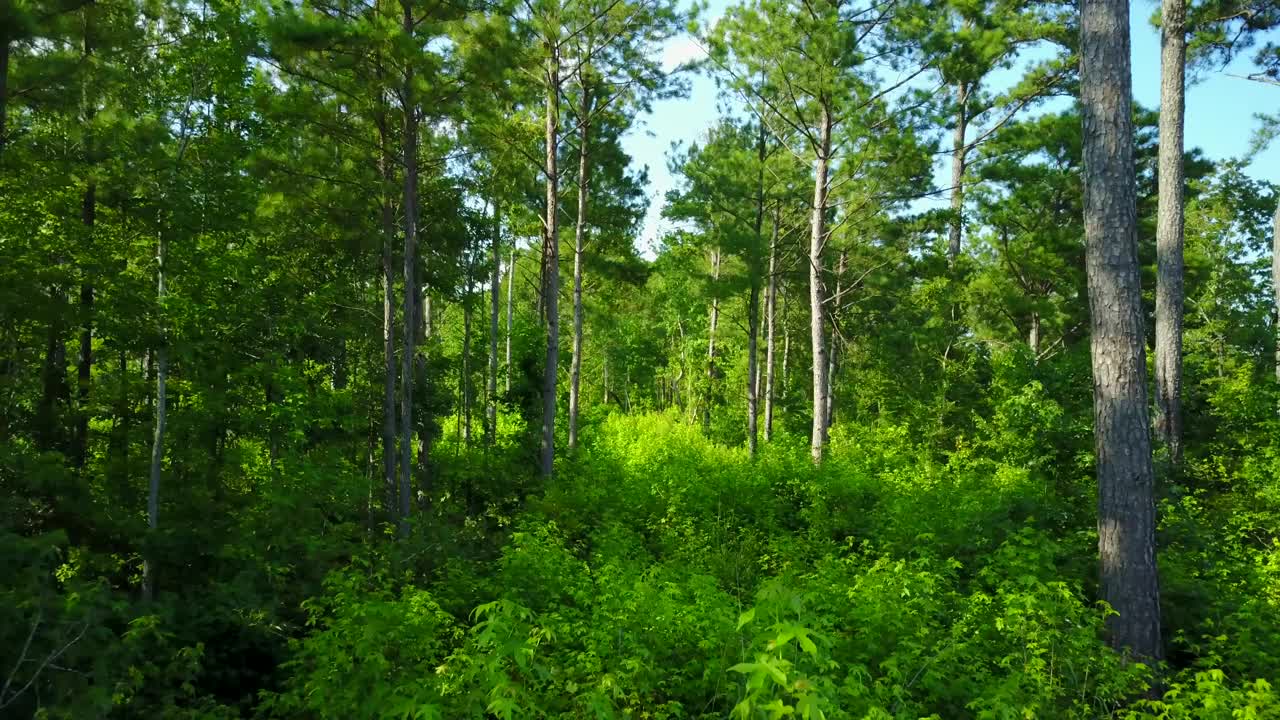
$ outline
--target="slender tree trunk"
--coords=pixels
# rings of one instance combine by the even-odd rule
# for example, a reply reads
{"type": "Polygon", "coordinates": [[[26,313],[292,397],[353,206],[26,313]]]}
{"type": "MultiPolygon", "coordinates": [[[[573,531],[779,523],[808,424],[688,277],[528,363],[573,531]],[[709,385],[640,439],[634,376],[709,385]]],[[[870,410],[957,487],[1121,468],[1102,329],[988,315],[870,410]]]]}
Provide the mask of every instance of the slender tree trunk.
{"type": "Polygon", "coordinates": [[[1174,467],[1181,464],[1182,448],[1181,387],[1182,383],[1183,288],[1184,182],[1183,153],[1184,141],[1186,34],[1185,30],[1186,12],[1185,0],[1162,0],[1161,106],[1159,120],[1158,218],[1157,225],[1157,272],[1154,363],[1157,413],[1155,427],[1174,467]]]}
{"type": "Polygon", "coordinates": [[[384,510],[388,518],[394,520],[399,514],[396,456],[396,392],[397,376],[394,328],[395,315],[394,282],[394,260],[395,218],[390,194],[393,183],[393,172],[384,114],[380,128],[384,132],[381,141],[383,155],[380,159],[380,171],[383,182],[381,206],[382,245],[381,254],[381,276],[383,319],[383,413],[381,433],[384,510]]]}
{"type": "Polygon", "coordinates": [[[1272,275],[1274,302],[1276,309],[1276,320],[1273,326],[1276,335],[1275,344],[1275,356],[1276,364],[1275,375],[1277,384],[1280,384],[1280,203],[1278,203],[1273,219],[1272,271],[1272,275]]]}
{"type": "Polygon", "coordinates": [[[1028,338],[1028,344],[1033,360],[1038,358],[1040,350],[1041,338],[1041,319],[1039,313],[1033,311],[1031,317],[1031,325],[1028,338]]]}
{"type": "Polygon", "coordinates": [[[707,389],[703,417],[704,430],[710,430],[712,405],[715,393],[714,388],[716,376],[715,360],[716,356],[716,337],[718,328],[719,316],[718,285],[721,265],[721,252],[718,247],[713,249],[712,256],[712,283],[714,287],[709,316],[708,347],[707,356],[707,389]]]}
{"type": "Polygon", "coordinates": [[[1081,98],[1084,136],[1086,260],[1090,302],[1096,457],[1099,494],[1100,585],[1102,597],[1118,614],[1107,619],[1111,643],[1145,661],[1156,661],[1162,654],[1158,579],[1155,550],[1155,503],[1146,377],[1145,349],[1136,235],[1135,173],[1132,152],[1132,103],[1128,0],[1081,0],[1081,98]]]}
{"type": "Polygon", "coordinates": [[[776,262],[779,218],[779,208],[775,207],[769,250],[768,271],[765,307],[766,323],[766,348],[765,379],[764,438],[766,442],[772,439],[775,381],[775,321],[777,298],[776,262]]]}
{"type": "MultiPolygon", "coordinates": [[[[163,461],[165,453],[165,438],[167,418],[168,340],[166,323],[162,318],[160,327],[161,340],[155,352],[157,360],[154,430],[150,461],[147,511],[148,527],[153,539],[158,526],[158,505],[163,461]]],[[[157,255],[157,303],[162,313],[166,298],[166,272],[168,242],[162,229],[157,255]]],[[[152,601],[155,593],[156,571],[153,553],[149,550],[144,558],[142,594],[145,601],[152,601]]]]}
{"type": "Polygon", "coordinates": [[[822,254],[826,239],[825,224],[827,205],[829,159],[831,146],[832,120],[829,107],[824,103],[821,112],[819,144],[817,152],[809,254],[810,304],[811,316],[810,320],[813,368],[813,393],[811,447],[812,460],[816,463],[821,463],[826,435],[827,351],[824,324],[824,292],[822,278],[822,254]]]}
{"type": "MultiPolygon", "coordinates": [[[[826,409],[825,427],[828,432],[834,420],[835,400],[833,387],[839,366],[838,361],[838,344],[837,339],[838,333],[835,332],[835,308],[833,308],[831,325],[833,330],[832,338],[829,350],[829,364],[827,378],[826,409]]],[[[837,264],[836,273],[835,304],[838,309],[842,290],[842,277],[846,271],[847,261],[847,251],[841,251],[837,264]]]]}
{"type": "Polygon", "coordinates": [[[573,339],[570,377],[569,420],[568,445],[571,451],[577,448],[581,364],[583,349],[583,251],[586,239],[590,173],[589,156],[591,97],[589,83],[583,82],[580,115],[578,191],[578,214],[575,233],[573,311],[573,339]]]}
{"type": "MultiPolygon", "coordinates": [[[[559,350],[559,321],[558,300],[559,296],[558,219],[558,177],[557,156],[559,125],[559,103],[561,86],[559,48],[559,28],[547,42],[545,141],[545,190],[546,196],[544,228],[544,270],[543,293],[547,327],[547,341],[542,392],[543,410],[540,468],[543,478],[549,478],[553,475],[559,350]]],[[[560,22],[557,16],[553,22],[560,22]]]]}
{"type": "Polygon", "coordinates": [[[953,139],[952,168],[951,208],[953,214],[950,223],[948,253],[949,260],[954,264],[961,251],[963,229],[964,177],[967,167],[967,149],[968,105],[970,90],[969,83],[961,82],[956,86],[958,108],[953,139]]]}
{"type": "Polygon", "coordinates": [[[516,254],[514,247],[510,250],[507,283],[506,325],[505,360],[505,391],[510,394],[512,381],[512,342],[513,320],[513,297],[516,275],[516,254]]]}
{"type": "Polygon", "coordinates": [[[496,442],[497,408],[498,343],[499,329],[499,297],[501,289],[501,219],[499,202],[495,197],[494,204],[494,234],[491,251],[490,306],[488,373],[486,389],[487,403],[486,442],[491,446],[496,442]]]}
{"type": "MultiPolygon", "coordinates": [[[[416,104],[413,94],[415,78],[412,63],[405,67],[402,90],[403,116],[403,160],[404,170],[403,209],[405,217],[405,231],[403,257],[404,291],[404,342],[401,361],[401,465],[399,495],[400,505],[401,535],[407,535],[411,504],[412,446],[410,439],[413,427],[413,364],[415,352],[415,303],[418,290],[416,275],[418,204],[418,120],[416,104]]],[[[402,0],[404,32],[408,35],[413,35],[415,25],[410,2],[402,0]]]]}
{"type": "Polygon", "coordinates": [[[7,110],[8,88],[7,83],[12,40],[6,34],[0,43],[0,157],[1,159],[7,144],[7,110]]]}
{"type": "MultiPolygon", "coordinates": [[[[81,283],[79,301],[82,316],[77,367],[78,396],[76,421],[75,444],[73,452],[74,467],[83,468],[87,460],[90,416],[89,403],[93,358],[92,352],[93,332],[94,285],[86,279],[81,283]]],[[[85,227],[87,237],[92,238],[96,215],[96,184],[90,179],[84,192],[82,208],[82,223],[85,227]]]]}
{"type": "Polygon", "coordinates": [[[789,354],[790,340],[789,325],[787,321],[788,315],[787,295],[783,292],[783,346],[782,367],[781,394],[785,398],[789,390],[789,354]]]}
{"type": "Polygon", "coordinates": [[[749,452],[753,457],[757,452],[759,409],[759,374],[758,347],[763,238],[763,228],[765,209],[765,163],[767,156],[767,139],[765,127],[762,122],[758,129],[757,156],[758,165],[756,214],[754,222],[755,243],[750,256],[750,287],[748,303],[748,426],[747,431],[749,452]]]}
{"type": "MultiPolygon", "coordinates": [[[[471,348],[472,304],[470,296],[463,299],[463,313],[464,329],[462,345],[460,380],[460,385],[462,405],[462,436],[465,445],[470,446],[472,437],[472,412],[473,400],[471,370],[471,348]]],[[[471,286],[470,267],[468,267],[467,278],[467,285],[471,286]]]]}

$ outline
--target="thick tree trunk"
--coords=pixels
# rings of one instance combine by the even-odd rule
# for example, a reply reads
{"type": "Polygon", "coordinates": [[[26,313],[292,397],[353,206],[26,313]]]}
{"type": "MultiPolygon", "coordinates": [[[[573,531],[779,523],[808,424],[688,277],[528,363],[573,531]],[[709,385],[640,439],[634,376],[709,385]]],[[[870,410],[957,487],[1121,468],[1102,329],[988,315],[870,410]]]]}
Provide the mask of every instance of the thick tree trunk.
{"type": "Polygon", "coordinates": [[[963,183],[967,165],[967,148],[968,104],[971,87],[966,83],[962,82],[957,85],[957,98],[958,109],[953,139],[951,204],[952,216],[949,233],[948,256],[953,265],[960,253],[963,229],[963,212],[964,194],[963,183]]]}
{"type": "Polygon", "coordinates": [[[710,430],[712,408],[716,375],[716,340],[719,318],[718,284],[721,266],[721,251],[717,246],[712,253],[712,284],[714,289],[709,314],[708,349],[707,354],[707,387],[703,417],[704,430],[710,430]]]}
{"type": "Polygon", "coordinates": [[[1183,290],[1184,180],[1183,155],[1184,141],[1186,35],[1185,29],[1186,11],[1185,0],[1162,0],[1161,106],[1159,120],[1158,214],[1157,229],[1157,276],[1155,322],[1155,349],[1156,429],[1173,465],[1180,465],[1182,457],[1181,389],[1182,383],[1183,290]]]}
{"type": "MultiPolygon", "coordinates": [[[[161,339],[155,353],[157,360],[154,430],[150,461],[147,512],[148,527],[153,537],[158,527],[158,507],[162,468],[165,451],[165,438],[167,419],[168,341],[166,323],[161,320],[161,339]]],[[[157,254],[157,305],[163,308],[166,297],[166,267],[168,243],[162,231],[157,254]]],[[[153,600],[155,592],[156,571],[153,553],[148,551],[144,558],[142,594],[145,601],[153,600]]]]}
{"type": "Polygon", "coordinates": [[[779,215],[779,209],[775,207],[769,250],[767,287],[765,300],[766,344],[764,407],[764,438],[766,442],[772,439],[775,371],[775,323],[777,290],[776,267],[779,215]]]}
{"type": "Polygon", "coordinates": [[[580,393],[580,380],[583,345],[583,252],[586,239],[590,173],[589,154],[591,95],[589,86],[584,82],[582,89],[582,96],[580,112],[578,192],[578,214],[575,233],[573,306],[573,335],[570,382],[568,444],[571,451],[577,447],[580,393]]]}
{"type": "Polygon", "coordinates": [[[1030,325],[1030,329],[1028,337],[1028,344],[1033,360],[1038,359],[1041,341],[1041,319],[1039,313],[1033,311],[1031,316],[1030,325]]]}
{"type": "MultiPolygon", "coordinates": [[[[412,445],[410,438],[413,431],[413,366],[416,334],[413,327],[418,286],[416,277],[418,192],[418,121],[416,103],[413,94],[415,79],[411,63],[405,70],[402,90],[403,116],[403,164],[404,168],[403,203],[405,230],[403,254],[404,304],[403,308],[404,338],[401,361],[401,444],[399,496],[400,514],[400,531],[402,536],[408,533],[408,520],[411,510],[412,445]]],[[[410,3],[406,0],[402,0],[404,32],[412,37],[415,24],[410,3]]]]}
{"type": "Polygon", "coordinates": [[[824,301],[822,252],[826,241],[825,223],[827,206],[829,159],[831,146],[832,120],[829,107],[824,104],[822,108],[817,151],[809,253],[810,305],[810,316],[813,369],[813,393],[811,447],[812,460],[816,463],[821,463],[826,435],[827,352],[824,323],[824,301]]]}
{"type": "Polygon", "coordinates": [[[558,300],[559,296],[558,219],[558,178],[557,155],[559,123],[560,74],[559,35],[558,31],[546,44],[548,55],[546,72],[545,161],[545,206],[543,259],[544,265],[543,297],[547,328],[547,341],[542,392],[543,407],[540,471],[544,479],[552,476],[554,467],[559,345],[559,321],[558,300]]]}
{"type": "MultiPolygon", "coordinates": [[[[835,330],[836,315],[835,308],[832,308],[832,337],[829,349],[829,364],[827,376],[826,411],[825,424],[828,434],[834,420],[835,402],[835,395],[833,387],[839,367],[838,360],[839,355],[837,338],[838,334],[835,330]]],[[[838,261],[836,270],[835,307],[838,308],[842,291],[842,280],[847,264],[847,251],[841,251],[838,261]]]]}
{"type": "Polygon", "coordinates": [[[1096,457],[1099,492],[1098,522],[1101,596],[1118,614],[1107,619],[1111,644],[1149,662],[1162,655],[1158,578],[1155,553],[1155,510],[1142,309],[1136,237],[1135,173],[1132,152],[1132,104],[1128,0],[1081,0],[1081,98],[1084,136],[1086,260],[1090,302],[1096,457]]]}
{"type": "Polygon", "coordinates": [[[510,394],[512,379],[512,341],[513,319],[513,296],[516,274],[516,254],[513,246],[510,255],[507,283],[506,314],[505,372],[505,391],[510,394]]]}
{"type": "Polygon", "coordinates": [[[494,199],[494,236],[492,240],[491,255],[489,344],[486,392],[486,443],[491,446],[496,442],[497,408],[498,343],[499,329],[499,296],[501,288],[501,218],[499,201],[494,199]]]}

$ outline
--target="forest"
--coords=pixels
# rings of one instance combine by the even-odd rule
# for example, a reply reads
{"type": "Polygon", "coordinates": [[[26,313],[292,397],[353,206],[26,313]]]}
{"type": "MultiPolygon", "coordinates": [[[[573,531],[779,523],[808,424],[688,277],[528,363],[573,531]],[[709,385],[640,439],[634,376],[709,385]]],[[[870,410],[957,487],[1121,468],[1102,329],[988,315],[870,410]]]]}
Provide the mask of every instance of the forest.
{"type": "Polygon", "coordinates": [[[1249,166],[1280,132],[1280,47],[1280,3],[1268,0],[736,0],[714,6],[672,0],[0,0],[0,718],[78,719],[383,718],[1085,719],[1208,720],[1280,718],[1280,314],[1280,190],[1249,166]],[[1253,144],[1244,157],[1215,157],[1188,141],[1188,87],[1241,66],[1235,109],[1253,144]],[[685,96],[695,80],[717,88],[716,121],[660,158],[633,157],[628,144],[685,96]],[[1159,32],[1159,107],[1134,102],[1134,26],[1159,32]],[[665,164],[673,185],[653,193],[652,164],[665,164]],[[692,59],[670,60],[674,42],[697,48],[692,59]]]}

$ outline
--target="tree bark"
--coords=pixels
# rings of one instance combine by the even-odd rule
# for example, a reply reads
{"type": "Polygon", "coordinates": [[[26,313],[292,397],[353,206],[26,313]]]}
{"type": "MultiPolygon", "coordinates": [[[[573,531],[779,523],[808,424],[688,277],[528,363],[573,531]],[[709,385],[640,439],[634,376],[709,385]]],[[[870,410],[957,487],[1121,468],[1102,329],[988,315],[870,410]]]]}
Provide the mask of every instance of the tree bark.
{"type": "Polygon", "coordinates": [[[577,448],[580,392],[580,380],[583,345],[583,251],[586,239],[590,173],[589,154],[591,95],[589,84],[584,82],[582,88],[582,97],[580,111],[578,192],[578,212],[575,234],[573,304],[573,335],[570,382],[568,444],[570,451],[577,448]]]}
{"type": "MultiPolygon", "coordinates": [[[[165,450],[165,438],[167,419],[168,341],[166,324],[163,317],[166,294],[166,268],[168,244],[162,229],[157,255],[157,304],[161,310],[161,340],[156,350],[157,365],[154,430],[150,461],[147,512],[148,528],[153,538],[158,526],[158,506],[162,467],[165,450]]],[[[144,557],[142,594],[145,601],[150,601],[154,598],[156,577],[155,561],[152,552],[149,548],[144,557]]]]}
{"type": "Polygon", "coordinates": [[[385,113],[380,124],[382,155],[379,168],[383,183],[381,205],[382,248],[381,253],[381,275],[383,318],[383,417],[381,430],[384,510],[389,520],[395,520],[399,512],[396,457],[396,393],[397,375],[394,330],[395,313],[394,284],[394,257],[395,221],[391,195],[394,178],[385,113]]]}
{"type": "Polygon", "coordinates": [[[948,255],[950,261],[953,265],[960,253],[963,229],[963,208],[964,196],[963,181],[967,166],[967,147],[968,104],[970,89],[968,83],[962,82],[957,85],[957,122],[953,138],[951,204],[952,216],[950,224],[948,255]]]}
{"type": "Polygon", "coordinates": [[[750,257],[750,286],[748,304],[748,371],[747,375],[748,407],[747,429],[749,454],[754,456],[757,452],[759,411],[759,375],[758,346],[761,282],[761,258],[763,246],[763,228],[765,209],[765,163],[767,156],[767,139],[765,127],[762,122],[758,129],[757,156],[758,165],[756,214],[754,222],[754,235],[755,241],[750,257]]]}
{"type": "MultiPolygon", "coordinates": [[[[418,192],[418,123],[417,110],[413,93],[415,80],[412,62],[405,66],[401,100],[403,105],[403,163],[405,172],[403,185],[405,225],[403,257],[404,292],[404,341],[401,360],[401,457],[399,497],[400,513],[400,532],[403,537],[409,532],[408,519],[411,513],[412,446],[410,439],[413,427],[413,366],[416,334],[413,327],[415,320],[415,304],[418,288],[416,276],[418,192]]],[[[408,36],[413,36],[415,24],[409,0],[402,0],[403,18],[403,30],[408,36]]]]}
{"type": "MultiPolygon", "coordinates": [[[[75,468],[82,469],[87,461],[89,433],[89,403],[93,358],[92,350],[93,334],[94,285],[86,279],[81,283],[79,299],[82,316],[77,367],[77,379],[78,391],[76,420],[77,424],[74,440],[73,461],[75,468]]],[[[82,223],[91,242],[96,215],[96,184],[90,179],[83,194],[82,223]]]]}
{"type": "MultiPolygon", "coordinates": [[[[836,340],[837,334],[835,330],[835,311],[833,307],[831,324],[833,332],[828,354],[829,362],[827,378],[826,411],[825,425],[828,433],[834,420],[835,403],[833,386],[838,369],[838,344],[836,340]]],[[[846,271],[847,261],[847,251],[841,251],[836,268],[836,286],[834,296],[838,305],[842,290],[842,277],[846,271]]]]}
{"type": "Polygon", "coordinates": [[[810,245],[808,258],[810,286],[811,337],[813,368],[813,400],[812,413],[811,456],[815,463],[821,463],[827,432],[826,422],[827,354],[824,323],[824,292],[822,278],[822,253],[826,238],[825,223],[827,207],[828,180],[832,127],[833,123],[829,106],[823,102],[819,131],[819,142],[816,151],[814,198],[812,212],[810,245]]]}
{"type": "Polygon", "coordinates": [[[1272,271],[1273,292],[1276,309],[1276,320],[1273,326],[1276,332],[1275,345],[1275,358],[1276,364],[1275,375],[1277,384],[1280,384],[1280,203],[1278,203],[1273,219],[1272,271]]]}
{"type": "Polygon", "coordinates": [[[546,316],[547,340],[542,391],[543,407],[540,471],[544,478],[551,478],[554,469],[555,441],[559,345],[559,325],[558,304],[559,290],[558,223],[558,178],[557,155],[559,124],[559,99],[561,86],[559,48],[559,33],[557,28],[555,35],[547,40],[545,143],[545,208],[543,256],[544,260],[543,303],[546,316]]]}
{"type": "Polygon", "coordinates": [[[507,281],[506,328],[505,359],[505,391],[510,394],[512,379],[512,341],[513,319],[513,295],[515,283],[516,261],[515,247],[510,252],[510,257],[507,281]]]}
{"type": "Polygon", "coordinates": [[[12,39],[5,35],[0,43],[0,159],[7,145],[7,109],[8,89],[7,85],[12,39]]]}
{"type": "Polygon", "coordinates": [[[764,438],[767,443],[772,439],[775,369],[775,324],[777,285],[776,274],[776,263],[779,216],[779,207],[775,207],[769,250],[767,287],[765,304],[766,338],[764,430],[764,438]]]}
{"type": "Polygon", "coordinates": [[[501,219],[499,202],[495,197],[494,204],[494,232],[491,251],[490,310],[488,368],[486,390],[486,443],[492,447],[496,441],[497,407],[498,344],[499,328],[499,296],[501,289],[501,219]]]}
{"type": "Polygon", "coordinates": [[[1181,414],[1183,310],[1184,242],[1184,122],[1185,110],[1186,12],[1185,0],[1162,0],[1161,104],[1159,123],[1157,254],[1157,276],[1155,322],[1155,346],[1156,430],[1168,452],[1172,466],[1180,466],[1182,458],[1182,419],[1181,414]]]}
{"type": "MultiPolygon", "coordinates": [[[[716,337],[719,319],[719,304],[715,289],[712,296],[709,320],[707,363],[707,389],[703,417],[704,430],[710,430],[712,404],[714,396],[714,387],[716,372],[715,362],[716,352],[716,337]]],[[[713,287],[718,286],[721,264],[721,253],[718,247],[712,250],[712,275],[713,287]]]]}
{"type": "Polygon", "coordinates": [[[1136,236],[1136,211],[1128,0],[1081,0],[1081,96],[1084,142],[1086,262],[1090,303],[1096,458],[1099,493],[1098,523],[1101,597],[1118,613],[1106,619],[1112,645],[1150,663],[1162,655],[1158,578],[1155,551],[1155,512],[1143,322],[1136,236]]]}

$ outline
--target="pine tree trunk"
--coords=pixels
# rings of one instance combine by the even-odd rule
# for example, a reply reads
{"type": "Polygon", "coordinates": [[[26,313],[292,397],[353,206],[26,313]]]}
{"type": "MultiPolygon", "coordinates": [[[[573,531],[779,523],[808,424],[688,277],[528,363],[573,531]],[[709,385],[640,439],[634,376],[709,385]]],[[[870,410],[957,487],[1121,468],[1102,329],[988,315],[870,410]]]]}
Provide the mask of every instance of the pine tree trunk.
{"type": "Polygon", "coordinates": [[[952,217],[950,222],[948,252],[949,261],[953,264],[960,255],[963,229],[964,177],[967,167],[967,148],[968,104],[971,87],[966,83],[962,82],[957,85],[957,99],[958,107],[955,130],[953,138],[951,203],[952,217]]]}
{"type": "Polygon", "coordinates": [[[380,170],[383,182],[381,208],[382,241],[381,260],[381,274],[383,321],[383,418],[381,432],[384,511],[389,520],[395,520],[399,513],[397,482],[396,447],[396,393],[397,375],[394,330],[395,313],[394,288],[394,256],[395,220],[390,194],[393,183],[392,161],[389,155],[389,139],[385,134],[385,115],[380,130],[384,131],[381,141],[384,154],[380,159],[380,170]]]}
{"type": "MultiPolygon", "coordinates": [[[[703,417],[704,430],[710,430],[716,371],[715,361],[716,357],[716,337],[718,328],[719,314],[718,288],[713,291],[709,319],[708,343],[707,360],[707,389],[703,417]]],[[[713,287],[718,286],[721,264],[721,253],[719,248],[714,248],[712,254],[712,275],[713,287]]]]}
{"type": "Polygon", "coordinates": [[[499,330],[499,296],[501,289],[501,220],[499,200],[494,200],[494,234],[491,252],[490,303],[488,366],[486,390],[486,443],[492,447],[496,441],[497,409],[498,342],[499,330]]]}
{"type": "Polygon", "coordinates": [[[775,207],[769,251],[765,314],[766,318],[766,339],[764,433],[764,438],[766,442],[772,439],[775,384],[775,321],[777,298],[776,262],[779,218],[779,208],[775,207]]]}
{"type": "Polygon", "coordinates": [[[558,178],[557,155],[559,123],[560,73],[559,30],[547,42],[545,141],[545,186],[544,255],[543,301],[547,327],[547,341],[542,392],[543,408],[540,470],[543,478],[551,478],[554,469],[559,343],[559,321],[558,300],[559,296],[558,219],[558,178]]]}
{"type": "Polygon", "coordinates": [[[1041,319],[1039,313],[1033,311],[1031,317],[1031,325],[1028,338],[1028,344],[1033,360],[1037,360],[1040,352],[1041,336],[1041,319]]]}
{"type": "MultiPolygon", "coordinates": [[[[473,399],[470,361],[471,357],[471,348],[472,304],[470,296],[463,299],[463,320],[464,328],[461,357],[460,384],[462,407],[462,435],[464,444],[470,447],[472,435],[472,413],[473,399]]],[[[467,286],[471,285],[470,269],[468,266],[467,279],[467,286]]]]}
{"type": "Polygon", "coordinates": [[[1162,655],[1158,578],[1156,565],[1154,483],[1146,379],[1145,347],[1136,236],[1136,213],[1128,0],[1081,0],[1081,99],[1084,137],[1086,258],[1090,303],[1096,458],[1099,493],[1098,522],[1101,596],[1118,614],[1107,619],[1111,644],[1149,662],[1162,655]]]}
{"type": "Polygon", "coordinates": [[[2,158],[7,144],[7,123],[8,75],[12,41],[6,34],[0,43],[0,158],[2,158]]]}
{"type": "MultiPolygon", "coordinates": [[[[86,463],[88,450],[90,410],[89,403],[93,357],[92,352],[93,330],[94,290],[92,283],[84,280],[80,287],[80,311],[82,315],[77,369],[78,398],[76,419],[77,425],[74,439],[73,462],[75,467],[82,469],[86,463]]],[[[91,180],[85,189],[82,207],[82,223],[85,227],[87,236],[92,238],[96,215],[96,184],[91,180]]]]}
{"type": "Polygon", "coordinates": [[[583,83],[580,113],[578,193],[578,214],[575,233],[573,307],[573,335],[570,382],[568,445],[571,452],[577,447],[580,393],[580,379],[583,348],[583,251],[586,238],[590,172],[589,167],[589,153],[591,98],[589,85],[583,83]]]}
{"type": "MultiPolygon", "coordinates": [[[[415,303],[418,290],[416,275],[418,204],[418,118],[413,92],[415,79],[412,64],[407,64],[404,73],[404,82],[401,89],[403,108],[403,164],[405,172],[403,191],[403,209],[405,217],[405,230],[403,256],[404,296],[404,337],[401,361],[401,444],[399,496],[401,536],[407,535],[411,506],[412,446],[410,439],[413,428],[413,366],[416,334],[413,325],[415,321],[415,303]]],[[[413,36],[415,25],[410,2],[402,0],[404,33],[413,36]]]]}
{"type": "Polygon", "coordinates": [[[817,153],[809,254],[810,304],[810,317],[813,372],[813,393],[811,447],[812,460],[816,463],[821,463],[826,435],[827,352],[824,323],[824,292],[822,278],[822,254],[826,239],[825,224],[827,205],[829,159],[831,146],[832,120],[829,107],[824,103],[821,112],[820,135],[817,153]]]}
{"type": "Polygon", "coordinates": [[[507,282],[506,325],[505,364],[505,391],[510,394],[512,381],[512,342],[513,320],[513,297],[516,275],[516,255],[514,246],[510,252],[510,258],[507,282]]]}
{"type": "Polygon", "coordinates": [[[1182,457],[1182,422],[1181,413],[1183,309],[1184,176],[1183,159],[1184,136],[1186,36],[1185,30],[1186,14],[1185,0],[1162,0],[1161,108],[1159,118],[1158,214],[1157,227],[1157,272],[1154,363],[1157,413],[1155,427],[1174,467],[1180,465],[1182,457]]]}
{"type": "Polygon", "coordinates": [[[1273,328],[1276,334],[1275,343],[1275,358],[1276,364],[1275,375],[1277,384],[1280,384],[1280,203],[1278,203],[1273,219],[1272,271],[1273,292],[1276,311],[1276,318],[1273,328]]]}
{"type": "MultiPolygon", "coordinates": [[[[157,361],[154,431],[150,461],[147,513],[148,527],[153,539],[158,526],[158,506],[162,467],[165,450],[165,438],[167,418],[168,341],[166,323],[161,319],[161,341],[155,352],[157,361]]],[[[166,296],[166,269],[168,244],[163,229],[157,253],[157,304],[163,313],[166,296]]],[[[142,593],[144,600],[149,601],[155,597],[156,569],[153,553],[149,551],[144,558],[142,593]]]]}
{"type": "Polygon", "coordinates": [[[756,214],[754,224],[755,245],[750,255],[750,286],[748,304],[748,404],[748,447],[750,455],[754,456],[757,452],[759,409],[759,376],[758,345],[761,284],[761,252],[763,244],[763,228],[765,209],[765,163],[767,156],[767,138],[765,128],[762,122],[758,129],[757,156],[758,165],[756,214]]]}
{"type": "MultiPolygon", "coordinates": [[[[827,376],[826,411],[825,425],[828,433],[834,420],[835,398],[833,387],[838,370],[838,349],[837,334],[835,330],[835,307],[832,311],[832,337],[829,349],[829,364],[827,376]]],[[[835,301],[838,308],[842,288],[842,277],[846,271],[847,259],[847,251],[841,251],[837,264],[836,275],[835,301]]]]}

